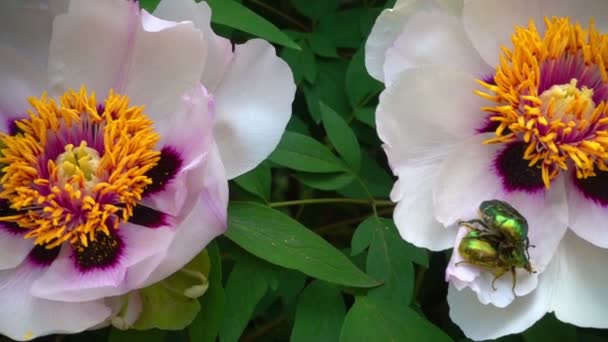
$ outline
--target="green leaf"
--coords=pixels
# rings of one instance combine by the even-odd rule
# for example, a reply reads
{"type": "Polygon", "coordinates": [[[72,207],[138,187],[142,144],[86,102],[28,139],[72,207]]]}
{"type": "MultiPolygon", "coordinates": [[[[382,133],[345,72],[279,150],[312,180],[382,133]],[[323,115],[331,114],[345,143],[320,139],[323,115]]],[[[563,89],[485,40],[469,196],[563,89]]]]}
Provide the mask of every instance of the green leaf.
{"type": "Polygon", "coordinates": [[[241,4],[233,0],[206,0],[212,10],[212,22],[234,28],[284,46],[290,48],[298,50],[301,48],[284,33],[273,24],[241,4]]]}
{"type": "Polygon", "coordinates": [[[384,282],[380,287],[373,289],[368,292],[368,297],[393,301],[400,305],[409,306],[412,298],[415,277],[412,263],[407,252],[407,246],[397,232],[391,220],[375,217],[370,217],[360,224],[361,226],[370,225],[374,231],[373,237],[369,247],[366,269],[369,274],[384,282]]]}
{"type": "Polygon", "coordinates": [[[451,338],[442,331],[420,316],[412,309],[395,302],[375,299],[366,297],[356,297],[355,303],[347,313],[341,333],[340,338],[340,342],[347,342],[390,341],[429,341],[436,342],[451,341],[451,338]]]}
{"type": "Polygon", "coordinates": [[[154,13],[153,12],[156,8],[160,2],[162,0],[139,0],[139,4],[142,9],[144,9],[150,13],[154,13]]]}
{"type": "Polygon", "coordinates": [[[308,108],[311,116],[316,123],[320,123],[321,117],[319,101],[321,101],[339,113],[346,113],[351,110],[345,90],[345,76],[348,65],[346,61],[339,59],[326,60],[320,59],[317,62],[317,77],[314,86],[305,84],[303,88],[308,108]]]}
{"type": "Polygon", "coordinates": [[[318,281],[314,281],[300,294],[293,328],[290,341],[295,342],[322,341],[337,341],[339,337],[346,311],[342,296],[339,290],[324,282],[318,281]]]}
{"type": "Polygon", "coordinates": [[[336,46],[345,48],[358,49],[361,45],[364,37],[361,32],[360,18],[369,9],[361,8],[355,8],[342,11],[331,13],[322,17],[319,21],[317,32],[322,35],[331,39],[336,46]]]}
{"type": "MultiPolygon", "coordinates": [[[[358,175],[360,179],[364,182],[372,195],[378,198],[388,198],[392,186],[394,182],[392,178],[384,168],[380,167],[376,161],[363,152],[362,157],[361,168],[358,175]]],[[[364,198],[369,197],[367,193],[358,182],[354,182],[340,190],[339,193],[346,197],[355,198],[364,198]]]]}
{"type": "Polygon", "coordinates": [[[339,0],[291,0],[292,5],[302,14],[307,17],[313,19],[317,19],[321,17],[326,14],[330,13],[337,9],[339,4],[339,0]]]}
{"type": "Polygon", "coordinates": [[[336,46],[333,40],[326,36],[318,32],[314,32],[308,35],[308,41],[310,45],[313,52],[318,55],[323,57],[334,58],[338,57],[337,50],[336,46]]]}
{"type": "Polygon", "coordinates": [[[222,283],[222,270],[221,255],[216,243],[212,242],[207,247],[211,268],[209,275],[209,288],[205,295],[199,299],[201,310],[192,323],[188,328],[188,332],[191,340],[199,342],[215,342],[218,335],[223,316],[225,300],[225,295],[222,283]]]}
{"type": "Polygon", "coordinates": [[[133,330],[123,331],[115,329],[112,329],[110,333],[108,338],[108,342],[164,342],[167,332],[165,331],[153,329],[154,330],[139,331],[133,330]]]}
{"type": "Polygon", "coordinates": [[[248,260],[240,260],[236,263],[229,276],[226,285],[226,300],[223,320],[220,331],[220,340],[223,342],[233,342],[237,341],[246,327],[254,312],[256,306],[267,292],[270,285],[269,275],[260,261],[246,259],[248,260]]]}
{"type": "Polygon", "coordinates": [[[376,129],[375,122],[375,108],[369,107],[362,107],[364,108],[359,108],[355,109],[354,116],[355,114],[356,119],[372,128],[376,129]]]}
{"type": "Polygon", "coordinates": [[[323,124],[328,137],[331,142],[338,152],[352,169],[352,171],[357,172],[361,166],[361,150],[357,138],[350,127],[343,118],[339,115],[331,108],[321,102],[320,107],[322,115],[323,124]]]}
{"type": "Polygon", "coordinates": [[[240,187],[249,192],[260,197],[262,199],[268,202],[270,201],[271,187],[271,172],[270,167],[265,163],[263,163],[254,169],[234,179],[235,183],[237,183],[240,187]]]}
{"type": "Polygon", "coordinates": [[[210,262],[207,252],[203,251],[183,268],[167,278],[151,286],[138,290],[142,300],[142,311],[138,319],[134,324],[133,329],[144,330],[155,328],[166,330],[181,330],[188,326],[195,318],[201,308],[197,298],[204,294],[208,288],[208,277],[210,270],[210,262]]]}
{"type": "Polygon", "coordinates": [[[338,190],[344,187],[353,182],[355,177],[352,173],[348,172],[349,173],[344,172],[342,173],[298,173],[296,176],[297,179],[304,184],[312,188],[329,191],[330,190],[338,190]]]}
{"type": "Polygon", "coordinates": [[[553,314],[547,314],[544,318],[537,322],[533,326],[523,333],[524,338],[526,342],[537,342],[555,340],[566,342],[574,342],[579,340],[577,337],[577,331],[576,327],[559,321],[553,314]]]}
{"type": "Polygon", "coordinates": [[[297,84],[304,78],[311,83],[315,81],[317,74],[316,62],[314,54],[307,42],[300,42],[301,50],[285,49],[281,52],[281,57],[288,63],[292,70],[294,75],[294,79],[297,84]]]}
{"type": "Polygon", "coordinates": [[[269,157],[270,160],[280,165],[288,167],[299,171],[312,172],[332,172],[347,171],[346,165],[333,154],[323,145],[319,142],[305,135],[286,131],[275,151],[269,157]]]}
{"type": "Polygon", "coordinates": [[[313,277],[337,284],[354,287],[371,287],[379,285],[377,281],[371,278],[356,267],[346,256],[320,237],[288,216],[276,210],[254,203],[233,203],[229,208],[227,237],[249,252],[269,262],[286,268],[295,269],[313,277]]]}
{"type": "Polygon", "coordinates": [[[369,97],[378,94],[383,88],[382,83],[372,78],[367,72],[364,61],[364,48],[361,48],[356,52],[348,66],[346,73],[346,93],[352,107],[357,108],[362,106],[369,97]]]}

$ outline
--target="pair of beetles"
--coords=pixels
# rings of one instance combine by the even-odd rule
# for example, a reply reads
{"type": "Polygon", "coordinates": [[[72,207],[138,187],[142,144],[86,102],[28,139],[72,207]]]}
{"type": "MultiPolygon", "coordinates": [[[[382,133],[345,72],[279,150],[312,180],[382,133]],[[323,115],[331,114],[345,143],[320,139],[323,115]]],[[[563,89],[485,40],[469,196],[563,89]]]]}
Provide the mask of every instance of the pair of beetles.
{"type": "Polygon", "coordinates": [[[463,260],[455,265],[466,263],[486,269],[494,274],[494,278],[492,282],[492,288],[496,291],[495,281],[509,271],[512,275],[512,290],[515,295],[516,277],[516,268],[522,268],[531,273],[534,272],[530,264],[529,247],[531,247],[528,236],[528,224],[526,219],[514,208],[506,202],[498,200],[483,201],[479,208],[480,218],[471,220],[458,222],[459,226],[467,227],[468,231],[459,244],[458,251],[463,260]]]}

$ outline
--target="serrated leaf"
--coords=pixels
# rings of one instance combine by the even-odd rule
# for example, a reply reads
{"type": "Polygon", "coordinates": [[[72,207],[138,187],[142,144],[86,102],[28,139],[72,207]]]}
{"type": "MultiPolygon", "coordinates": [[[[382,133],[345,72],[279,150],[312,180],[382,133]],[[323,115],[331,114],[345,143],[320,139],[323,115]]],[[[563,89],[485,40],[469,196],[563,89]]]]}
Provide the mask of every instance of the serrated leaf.
{"type": "Polygon", "coordinates": [[[280,165],[288,167],[299,171],[312,172],[332,172],[347,171],[346,165],[334,155],[323,145],[319,142],[305,135],[286,131],[275,151],[269,157],[270,160],[280,165]]]}
{"type": "Polygon", "coordinates": [[[329,191],[330,190],[338,190],[346,186],[354,181],[355,176],[351,173],[342,172],[344,173],[298,173],[296,176],[297,179],[304,184],[312,188],[329,191]]]}
{"type": "Polygon", "coordinates": [[[436,342],[451,341],[451,338],[438,328],[433,325],[410,308],[391,301],[386,301],[361,296],[356,297],[355,304],[354,304],[346,315],[340,337],[340,342],[347,342],[390,341],[431,341],[436,342]]]}
{"type": "Polygon", "coordinates": [[[199,299],[201,310],[192,323],[188,328],[188,332],[191,340],[199,342],[215,342],[222,322],[225,300],[225,295],[222,283],[222,266],[220,253],[216,243],[213,242],[206,247],[209,256],[211,269],[209,275],[209,288],[205,295],[199,299]]]}
{"type": "Polygon", "coordinates": [[[270,167],[265,163],[263,163],[254,169],[234,179],[235,183],[245,190],[253,194],[258,196],[267,202],[271,201],[270,200],[271,186],[271,172],[270,167]]]}
{"type": "Polygon", "coordinates": [[[357,108],[362,106],[367,98],[374,95],[379,94],[383,87],[382,83],[381,83],[369,76],[366,69],[364,59],[364,48],[360,48],[354,55],[349,64],[346,73],[346,93],[352,107],[357,108]]]}
{"type": "Polygon", "coordinates": [[[337,284],[354,287],[371,287],[379,285],[377,281],[371,278],[356,267],[346,256],[320,237],[288,216],[274,209],[254,203],[233,203],[229,208],[227,237],[249,252],[271,263],[284,267],[298,270],[310,276],[337,284]]]}
{"type": "Polygon", "coordinates": [[[346,311],[342,295],[339,290],[322,281],[313,281],[300,295],[297,307],[294,326],[292,332],[290,342],[323,341],[337,341],[339,337],[346,311]]]}
{"type": "Polygon", "coordinates": [[[357,172],[361,166],[361,150],[357,138],[350,127],[343,118],[339,115],[331,108],[321,102],[320,107],[322,115],[323,124],[328,137],[332,144],[345,161],[351,167],[352,171],[357,172]]]}
{"type": "Polygon", "coordinates": [[[234,28],[284,46],[290,48],[298,50],[301,48],[284,33],[273,24],[241,4],[233,0],[206,0],[212,10],[212,22],[234,28]]]}
{"type": "Polygon", "coordinates": [[[240,260],[234,266],[228,278],[225,291],[226,297],[224,316],[220,330],[220,341],[225,342],[236,342],[239,338],[246,327],[254,312],[256,306],[267,292],[270,286],[269,276],[263,266],[257,267],[261,262],[253,261],[246,261],[240,260]]]}
{"type": "Polygon", "coordinates": [[[145,330],[155,328],[166,330],[180,330],[188,326],[194,319],[200,310],[198,298],[185,295],[195,289],[200,297],[208,288],[208,277],[210,270],[210,262],[207,252],[203,251],[180,270],[163,280],[153,285],[139,290],[139,294],[142,301],[142,312],[132,328],[139,330],[145,330]]]}
{"type": "Polygon", "coordinates": [[[302,14],[307,17],[313,19],[317,19],[321,17],[326,14],[330,13],[337,9],[339,4],[339,0],[291,0],[292,5],[302,14]]]}

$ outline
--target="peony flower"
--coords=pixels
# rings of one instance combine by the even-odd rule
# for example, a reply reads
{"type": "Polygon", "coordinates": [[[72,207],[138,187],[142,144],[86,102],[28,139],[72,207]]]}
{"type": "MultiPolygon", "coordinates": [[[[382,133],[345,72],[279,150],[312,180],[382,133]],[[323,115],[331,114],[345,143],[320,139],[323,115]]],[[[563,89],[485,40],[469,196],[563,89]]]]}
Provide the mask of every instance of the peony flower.
{"type": "MultiPolygon", "coordinates": [[[[267,42],[255,39],[233,48],[230,42],[213,34],[209,25],[210,11],[206,4],[186,0],[162,2],[157,15],[174,21],[159,19],[140,9],[137,2],[121,0],[95,1],[12,1],[2,2],[0,48],[3,63],[0,67],[0,147],[0,209],[0,302],[0,334],[22,341],[50,333],[72,333],[109,323],[115,298],[163,279],[183,267],[214,238],[225,231],[228,193],[227,180],[253,168],[267,156],[277,144],[289,118],[295,87],[290,70],[267,42]]],[[[135,305],[125,317],[133,321],[138,314],[135,305]]]]}
{"type": "Polygon", "coordinates": [[[608,78],[605,60],[608,56],[608,7],[604,1],[513,1],[485,0],[460,2],[459,1],[400,1],[380,15],[366,45],[366,63],[369,73],[386,84],[377,112],[377,128],[391,167],[398,179],[391,193],[392,200],[398,203],[393,216],[403,238],[415,245],[437,251],[455,247],[446,273],[449,289],[450,316],[471,339],[488,339],[523,331],[549,311],[562,321],[586,327],[608,328],[608,318],[604,313],[608,303],[603,288],[608,278],[604,265],[608,262],[608,187],[608,90],[608,78]],[[458,227],[458,221],[478,218],[477,210],[483,201],[493,199],[507,201],[527,219],[530,261],[535,274],[518,267],[514,290],[510,272],[497,279],[493,290],[494,273],[479,266],[461,263],[458,247],[468,228],[458,227]]]}

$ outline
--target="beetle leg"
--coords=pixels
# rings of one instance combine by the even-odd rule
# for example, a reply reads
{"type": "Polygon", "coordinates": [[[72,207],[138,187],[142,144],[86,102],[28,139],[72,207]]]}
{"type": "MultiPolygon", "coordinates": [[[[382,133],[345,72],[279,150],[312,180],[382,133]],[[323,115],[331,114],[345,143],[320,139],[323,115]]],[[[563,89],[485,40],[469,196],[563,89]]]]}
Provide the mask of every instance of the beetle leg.
{"type": "Polygon", "coordinates": [[[472,230],[480,231],[481,230],[487,230],[488,228],[483,220],[477,219],[474,219],[470,220],[460,220],[456,223],[460,226],[464,226],[472,230]],[[481,229],[478,227],[474,225],[476,224],[480,225],[483,229],[481,229]]]}
{"type": "Polygon", "coordinates": [[[512,290],[514,297],[516,296],[515,292],[516,282],[516,274],[515,267],[511,267],[512,281],[512,290]]]}
{"type": "Polygon", "coordinates": [[[503,268],[502,270],[501,268],[499,272],[494,274],[495,276],[491,284],[492,287],[495,292],[498,289],[495,286],[495,284],[496,280],[503,276],[507,271],[507,270],[503,268]]]}

